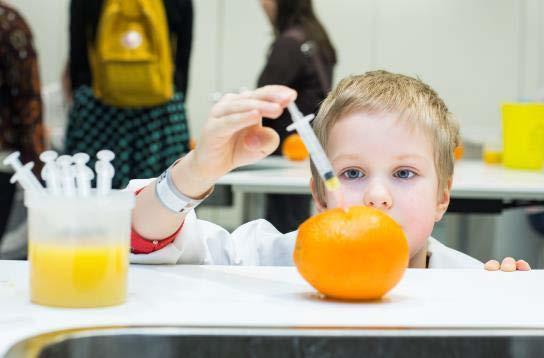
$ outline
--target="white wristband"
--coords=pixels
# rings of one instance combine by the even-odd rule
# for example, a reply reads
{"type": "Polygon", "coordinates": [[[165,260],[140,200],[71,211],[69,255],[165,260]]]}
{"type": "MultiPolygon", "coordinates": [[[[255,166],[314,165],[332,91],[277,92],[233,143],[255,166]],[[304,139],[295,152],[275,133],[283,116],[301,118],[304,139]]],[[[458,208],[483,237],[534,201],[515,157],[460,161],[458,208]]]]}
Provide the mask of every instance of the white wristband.
{"type": "Polygon", "coordinates": [[[173,212],[178,213],[184,213],[189,211],[197,206],[213,192],[213,188],[208,192],[204,198],[200,199],[193,199],[185,195],[179,191],[173,182],[170,171],[172,167],[172,165],[157,178],[155,189],[155,193],[158,199],[164,207],[173,212]]]}

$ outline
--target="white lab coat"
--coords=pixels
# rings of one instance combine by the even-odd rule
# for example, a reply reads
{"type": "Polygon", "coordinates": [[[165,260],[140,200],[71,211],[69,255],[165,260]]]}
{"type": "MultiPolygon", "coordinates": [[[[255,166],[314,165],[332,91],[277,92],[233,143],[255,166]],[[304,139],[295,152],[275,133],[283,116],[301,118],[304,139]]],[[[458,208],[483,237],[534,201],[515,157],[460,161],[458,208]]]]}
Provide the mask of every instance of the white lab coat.
{"type": "MultiPolygon", "coordinates": [[[[152,264],[199,264],[232,265],[293,266],[293,252],[297,233],[296,231],[285,234],[280,233],[272,224],[263,219],[255,220],[242,225],[231,233],[219,226],[210,222],[198,219],[193,210],[186,217],[182,229],[172,243],[157,251],[147,254],[130,254],[131,263],[152,264]]],[[[428,242],[429,268],[483,268],[483,263],[465,254],[447,247],[434,238],[429,237],[428,242]]],[[[132,180],[129,184],[127,190],[135,191],[151,182],[151,180],[132,180]]]]}

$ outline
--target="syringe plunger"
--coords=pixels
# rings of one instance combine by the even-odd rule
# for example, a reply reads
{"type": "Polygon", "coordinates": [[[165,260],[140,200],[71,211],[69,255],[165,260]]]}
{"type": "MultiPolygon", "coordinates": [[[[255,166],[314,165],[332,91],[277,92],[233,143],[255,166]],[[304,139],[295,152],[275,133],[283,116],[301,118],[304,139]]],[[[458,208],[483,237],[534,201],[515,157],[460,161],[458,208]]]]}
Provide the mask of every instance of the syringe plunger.
{"type": "Polygon", "coordinates": [[[61,174],[62,189],[64,195],[71,196],[75,195],[75,173],[73,165],[72,167],[73,160],[70,155],[61,155],[57,160],[58,165],[60,166],[61,174]]]}
{"type": "Polygon", "coordinates": [[[26,163],[24,166],[19,159],[20,155],[20,152],[16,151],[7,156],[3,161],[4,165],[10,165],[14,169],[15,173],[10,180],[11,183],[19,182],[24,190],[33,191],[31,190],[39,191],[43,191],[43,187],[39,181],[34,175],[31,170],[35,164],[32,162],[26,163]]]}
{"type": "Polygon", "coordinates": [[[60,176],[59,171],[57,165],[55,161],[58,155],[55,151],[49,150],[40,154],[40,160],[45,163],[45,164],[41,172],[42,179],[46,181],[46,187],[49,192],[54,195],[60,195],[60,176]]]}
{"type": "Polygon", "coordinates": [[[83,197],[89,196],[91,187],[91,181],[94,177],[93,170],[86,165],[90,158],[88,154],[84,153],[78,153],[73,156],[76,168],[76,179],[78,194],[83,197]]]}
{"type": "Polygon", "coordinates": [[[111,188],[111,183],[115,173],[115,170],[113,166],[110,162],[115,158],[115,154],[109,150],[102,150],[97,153],[97,158],[99,159],[95,164],[95,169],[97,177],[97,190],[100,195],[107,195],[111,188]]]}
{"type": "MultiPolygon", "coordinates": [[[[88,154],[84,153],[78,153],[73,156],[67,155],[58,156],[55,151],[50,150],[41,153],[40,160],[45,164],[41,172],[42,177],[46,183],[46,190],[49,194],[56,195],[75,196],[77,187],[77,194],[82,197],[88,197],[91,193],[91,182],[94,177],[94,171],[86,165],[90,158],[88,154]]],[[[23,165],[19,158],[21,153],[15,152],[7,156],[3,161],[4,165],[9,165],[14,168],[15,174],[10,178],[11,183],[19,182],[25,191],[31,191],[44,193],[45,191],[39,180],[32,174],[33,162],[29,162],[23,165]]],[[[108,195],[111,188],[111,183],[115,173],[115,169],[110,162],[114,159],[115,155],[111,150],[102,150],[97,153],[98,160],[96,164],[97,178],[97,188],[98,195],[108,195]]]]}

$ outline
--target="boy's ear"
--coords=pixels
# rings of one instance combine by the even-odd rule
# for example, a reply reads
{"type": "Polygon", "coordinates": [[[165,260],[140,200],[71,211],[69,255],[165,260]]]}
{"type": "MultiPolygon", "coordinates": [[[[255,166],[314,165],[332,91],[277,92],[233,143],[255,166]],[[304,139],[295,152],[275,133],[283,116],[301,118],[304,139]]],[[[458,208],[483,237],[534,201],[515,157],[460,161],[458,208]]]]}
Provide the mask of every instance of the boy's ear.
{"type": "Polygon", "coordinates": [[[311,178],[310,181],[310,186],[313,200],[318,211],[319,212],[325,211],[327,209],[327,205],[319,200],[317,193],[317,183],[315,182],[313,178],[311,178]]]}
{"type": "Polygon", "coordinates": [[[452,185],[452,178],[450,178],[449,180],[448,178],[447,186],[443,191],[438,193],[438,199],[435,217],[435,222],[436,222],[440,221],[447,210],[448,206],[449,206],[451,189],[452,185]]]}

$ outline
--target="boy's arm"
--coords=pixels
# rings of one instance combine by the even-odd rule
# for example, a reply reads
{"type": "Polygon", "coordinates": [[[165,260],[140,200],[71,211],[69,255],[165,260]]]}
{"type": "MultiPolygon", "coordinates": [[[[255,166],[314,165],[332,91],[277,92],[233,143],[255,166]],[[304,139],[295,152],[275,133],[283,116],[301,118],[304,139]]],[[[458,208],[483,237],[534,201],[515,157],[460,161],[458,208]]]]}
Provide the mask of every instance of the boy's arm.
{"type": "MultiPolygon", "coordinates": [[[[170,170],[174,184],[181,193],[194,199],[204,198],[219,178],[235,168],[256,162],[273,152],[279,144],[278,134],[270,128],[261,126],[262,117],[277,118],[288,104],[296,98],[296,92],[284,86],[266,86],[255,90],[237,94],[227,94],[211,109],[210,116],[203,129],[201,137],[196,148],[178,161],[170,170]]],[[[178,230],[186,214],[171,211],[163,206],[155,195],[155,182],[145,188],[136,198],[136,204],[132,214],[133,228],[138,234],[149,240],[160,240],[170,236],[178,230]]]]}

